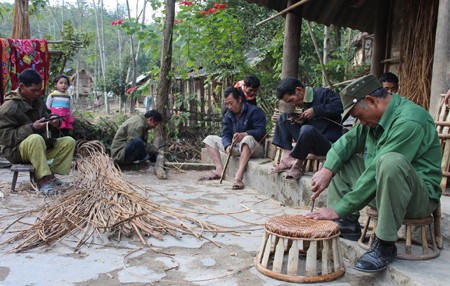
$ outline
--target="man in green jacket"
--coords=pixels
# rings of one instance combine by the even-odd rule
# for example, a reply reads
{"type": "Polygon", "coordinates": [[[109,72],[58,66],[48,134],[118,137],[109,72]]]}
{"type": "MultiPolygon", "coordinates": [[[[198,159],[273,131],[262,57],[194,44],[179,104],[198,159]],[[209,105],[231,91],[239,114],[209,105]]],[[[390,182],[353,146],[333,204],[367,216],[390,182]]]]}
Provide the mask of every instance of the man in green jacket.
{"type": "Polygon", "coordinates": [[[75,146],[75,140],[68,136],[56,139],[52,139],[47,130],[52,127],[58,127],[60,123],[58,119],[47,121],[53,116],[47,108],[40,93],[42,88],[42,78],[35,70],[27,69],[22,72],[19,77],[20,83],[18,89],[6,94],[5,100],[4,104],[0,107],[0,152],[12,163],[31,163],[35,169],[35,177],[40,191],[45,194],[55,194],[54,187],[64,183],[53,175],[58,174],[65,175],[69,174],[75,146]],[[47,164],[50,159],[54,159],[51,165],[47,164]]]}
{"type": "Polygon", "coordinates": [[[350,115],[359,120],[359,124],[344,135],[332,145],[322,169],[312,177],[312,201],[328,187],[328,208],[322,208],[306,215],[307,218],[319,219],[338,220],[343,237],[356,238],[360,236],[360,226],[358,222],[359,210],[368,205],[378,210],[378,221],[375,231],[376,236],[371,249],[358,259],[354,266],[355,269],[366,272],[374,272],[382,270],[396,257],[396,247],[397,233],[405,217],[412,218],[422,218],[428,216],[438,207],[442,191],[440,186],[441,176],[441,148],[433,119],[426,110],[403,97],[385,90],[375,76],[369,75],[355,80],[340,93],[344,108],[344,120],[350,115]]]}
{"type": "Polygon", "coordinates": [[[153,145],[147,143],[148,139],[148,131],[152,129],[157,128],[162,121],[162,116],[157,110],[151,110],[143,114],[138,114],[130,118],[121,125],[115,135],[111,147],[111,155],[114,161],[118,164],[130,164],[134,162],[140,162],[144,168],[146,161],[150,159],[150,156],[155,156],[157,153],[157,148],[153,145]]]}

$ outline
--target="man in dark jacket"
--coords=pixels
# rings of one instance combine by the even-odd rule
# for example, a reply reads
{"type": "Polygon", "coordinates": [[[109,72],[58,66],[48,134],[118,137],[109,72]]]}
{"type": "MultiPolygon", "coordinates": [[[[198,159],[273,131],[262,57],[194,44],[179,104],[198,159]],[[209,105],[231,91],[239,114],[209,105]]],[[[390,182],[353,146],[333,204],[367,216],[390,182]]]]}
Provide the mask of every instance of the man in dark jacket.
{"type": "Polygon", "coordinates": [[[142,169],[148,168],[147,160],[152,156],[156,158],[157,149],[154,145],[147,143],[149,130],[157,128],[162,121],[162,115],[156,110],[151,110],[143,114],[138,114],[125,121],[119,128],[114,137],[111,147],[111,155],[114,161],[119,164],[130,164],[134,162],[140,162],[142,169]]]}
{"type": "Polygon", "coordinates": [[[39,190],[45,194],[54,194],[54,187],[63,183],[53,175],[58,174],[65,175],[69,174],[75,145],[74,139],[68,136],[56,139],[52,139],[50,135],[47,131],[51,126],[56,127],[60,125],[60,120],[56,119],[50,121],[46,120],[53,117],[47,108],[40,94],[42,87],[42,79],[36,71],[29,69],[22,71],[19,77],[20,83],[18,89],[10,92],[6,96],[4,104],[0,108],[0,149],[3,155],[12,163],[31,163],[35,169],[35,175],[39,190]],[[47,164],[50,159],[54,159],[51,165],[47,164]]]}
{"type": "Polygon", "coordinates": [[[277,97],[285,102],[294,106],[299,109],[298,113],[290,114],[285,113],[281,114],[276,125],[274,137],[272,143],[284,150],[284,156],[282,161],[270,171],[273,173],[278,173],[286,171],[285,179],[299,179],[303,173],[301,169],[304,161],[309,153],[317,155],[326,155],[331,146],[331,143],[336,141],[342,135],[341,114],[343,111],[342,103],[338,95],[329,89],[325,88],[315,88],[305,87],[297,78],[286,78],[281,81],[277,87],[277,97]],[[296,143],[294,147],[292,145],[293,139],[296,143]]]}
{"type": "Polygon", "coordinates": [[[233,87],[228,87],[224,93],[224,102],[228,109],[223,118],[222,122],[223,126],[222,131],[222,137],[211,135],[207,136],[203,141],[211,158],[215,165],[215,171],[208,175],[200,178],[202,180],[209,180],[220,179],[223,169],[219,151],[232,152],[232,155],[240,157],[238,170],[235,176],[235,180],[232,189],[244,189],[243,179],[244,173],[249,159],[263,156],[263,147],[261,143],[265,136],[266,132],[266,118],[264,112],[256,106],[246,103],[237,89],[233,87]]]}

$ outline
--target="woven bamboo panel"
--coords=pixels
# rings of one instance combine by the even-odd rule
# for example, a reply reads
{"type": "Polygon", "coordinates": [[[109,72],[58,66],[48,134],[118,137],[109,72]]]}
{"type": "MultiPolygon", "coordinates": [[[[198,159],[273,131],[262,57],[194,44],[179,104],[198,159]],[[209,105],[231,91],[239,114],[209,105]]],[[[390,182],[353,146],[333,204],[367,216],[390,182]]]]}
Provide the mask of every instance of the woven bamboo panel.
{"type": "Polygon", "coordinates": [[[325,238],[330,237],[339,233],[339,226],[335,222],[324,220],[319,220],[309,219],[301,215],[285,215],[281,216],[277,216],[270,219],[265,223],[265,229],[270,232],[278,234],[283,236],[295,238],[325,238]]]}

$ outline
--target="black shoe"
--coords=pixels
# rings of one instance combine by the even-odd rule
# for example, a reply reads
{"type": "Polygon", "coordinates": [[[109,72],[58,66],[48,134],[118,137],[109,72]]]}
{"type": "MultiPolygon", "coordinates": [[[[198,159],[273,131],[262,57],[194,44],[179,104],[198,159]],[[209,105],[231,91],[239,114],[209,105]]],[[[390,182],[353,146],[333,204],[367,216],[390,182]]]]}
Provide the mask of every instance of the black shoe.
{"type": "Polygon", "coordinates": [[[358,260],[354,265],[353,268],[360,271],[365,272],[376,272],[384,270],[390,262],[394,260],[397,254],[397,250],[395,242],[390,242],[381,240],[375,236],[371,249],[361,256],[358,260]]]}
{"type": "Polygon", "coordinates": [[[344,238],[349,240],[356,241],[360,238],[361,234],[361,226],[358,221],[358,217],[354,216],[350,216],[345,218],[344,218],[337,221],[338,224],[340,228],[340,237],[344,238]]]}

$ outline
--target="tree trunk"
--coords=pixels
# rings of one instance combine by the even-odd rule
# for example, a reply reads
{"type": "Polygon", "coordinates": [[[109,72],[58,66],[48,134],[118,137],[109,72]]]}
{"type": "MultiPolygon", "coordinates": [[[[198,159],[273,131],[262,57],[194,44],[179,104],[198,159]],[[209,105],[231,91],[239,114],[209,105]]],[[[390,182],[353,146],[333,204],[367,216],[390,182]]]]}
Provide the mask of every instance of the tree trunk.
{"type": "Polygon", "coordinates": [[[105,87],[106,79],[106,56],[105,45],[104,24],[104,16],[105,12],[104,8],[104,4],[103,0],[100,0],[101,6],[101,12],[100,16],[101,22],[101,51],[103,60],[102,63],[102,71],[103,89],[103,93],[105,101],[105,108],[106,114],[109,114],[110,110],[109,101],[105,87]]]}
{"type": "MultiPolygon", "coordinates": [[[[132,82],[131,86],[136,88],[136,80],[138,76],[137,58],[139,54],[140,45],[138,46],[138,50],[136,50],[133,34],[130,37],[130,56],[132,60],[132,64],[133,72],[132,82]]],[[[133,113],[135,110],[136,98],[137,97],[133,96],[130,99],[130,113],[133,113]]],[[[131,13],[129,4],[129,0],[126,1],[127,7],[128,18],[131,19],[131,13]]],[[[127,75],[127,82],[129,82],[130,67],[129,67],[127,75]]],[[[145,11],[146,3],[145,1],[143,10],[144,16],[143,22],[145,19],[145,11]]],[[[139,22],[139,18],[137,15],[135,22],[137,23],[139,22]]],[[[138,3],[136,1],[136,8],[138,7],[138,3]]],[[[136,9],[136,13],[138,13],[137,11],[136,9]]]]}
{"type": "MultiPolygon", "coordinates": [[[[164,25],[163,36],[160,70],[158,89],[157,96],[158,96],[156,105],[158,110],[161,112],[163,118],[163,122],[167,122],[169,112],[168,107],[168,95],[171,81],[169,77],[169,73],[171,68],[172,54],[172,41],[173,33],[172,33],[174,21],[175,9],[175,0],[166,0],[165,7],[166,5],[166,16],[164,25]]],[[[166,135],[164,126],[160,125],[156,131],[154,143],[159,149],[161,151],[165,151],[165,143],[166,135]]],[[[164,162],[163,153],[159,152],[157,163],[155,167],[155,171],[158,178],[163,179],[168,178],[164,169],[163,170],[164,162]]]]}
{"type": "MultiPolygon", "coordinates": [[[[102,24],[101,22],[102,27],[100,27],[98,11],[98,6],[95,2],[95,0],[92,0],[95,14],[96,26],[97,44],[98,50],[100,57],[100,61],[101,77],[103,81],[103,87],[105,86],[105,81],[106,81],[105,77],[106,71],[106,62],[105,64],[106,59],[104,47],[104,40],[102,40],[104,34],[103,31],[103,27],[104,25],[102,20],[102,24]]],[[[108,97],[104,88],[103,88],[103,92],[105,104],[105,108],[106,114],[109,114],[109,106],[108,97]]],[[[102,9],[101,12],[103,15],[103,2],[102,0],[100,4],[102,9]]],[[[97,95],[97,90],[95,90],[95,94],[97,95]]],[[[100,18],[103,19],[103,17],[101,14],[100,18]]],[[[98,81],[99,77],[97,77],[98,81]]]]}
{"type": "MultiPolygon", "coordinates": [[[[327,26],[325,26],[324,29],[323,49],[323,64],[325,65],[327,64],[329,59],[330,59],[331,50],[331,46],[330,41],[331,41],[330,36],[331,38],[330,32],[330,28],[327,26]]],[[[322,86],[326,86],[326,81],[324,75],[322,75],[322,86]]]]}
{"type": "Polygon", "coordinates": [[[30,39],[30,27],[28,10],[29,0],[15,0],[14,11],[14,16],[12,31],[12,39],[30,39]]]}

